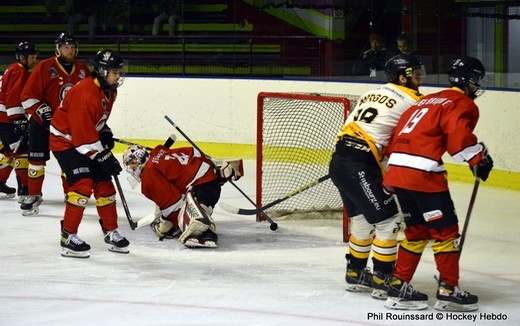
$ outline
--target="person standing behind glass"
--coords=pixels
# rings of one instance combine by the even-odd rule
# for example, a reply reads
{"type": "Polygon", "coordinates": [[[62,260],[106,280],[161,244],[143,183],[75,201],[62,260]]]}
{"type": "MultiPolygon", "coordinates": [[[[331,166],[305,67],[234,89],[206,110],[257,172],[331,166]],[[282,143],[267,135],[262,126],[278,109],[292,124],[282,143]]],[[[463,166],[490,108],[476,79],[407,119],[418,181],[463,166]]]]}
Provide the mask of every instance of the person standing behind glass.
{"type": "Polygon", "coordinates": [[[179,15],[179,6],[176,0],[170,0],[166,1],[160,1],[158,15],[155,17],[151,34],[155,36],[159,34],[159,30],[163,22],[167,21],[169,25],[168,34],[171,36],[175,35],[176,29],[176,24],[178,20],[179,15]]]}

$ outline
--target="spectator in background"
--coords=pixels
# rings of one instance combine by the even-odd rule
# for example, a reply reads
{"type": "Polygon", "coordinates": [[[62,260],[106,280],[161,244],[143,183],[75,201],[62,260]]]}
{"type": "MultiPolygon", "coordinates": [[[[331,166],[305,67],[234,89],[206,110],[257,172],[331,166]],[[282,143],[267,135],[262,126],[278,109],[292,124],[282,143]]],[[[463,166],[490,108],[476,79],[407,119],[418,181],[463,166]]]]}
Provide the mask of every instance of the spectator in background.
{"type": "Polygon", "coordinates": [[[421,74],[424,78],[426,75],[426,69],[424,65],[424,61],[422,59],[417,53],[412,44],[413,44],[411,36],[408,33],[404,32],[398,36],[397,40],[397,44],[398,52],[402,54],[409,55],[421,62],[421,74]]]}
{"type": "Polygon", "coordinates": [[[168,22],[169,26],[168,34],[171,36],[175,35],[176,29],[176,25],[178,21],[180,11],[178,1],[174,0],[169,0],[167,1],[160,1],[158,14],[155,18],[153,23],[152,34],[155,36],[159,34],[159,30],[163,22],[168,22]]]}
{"type": "Polygon", "coordinates": [[[45,5],[46,15],[44,21],[46,23],[53,23],[53,20],[56,16],[56,14],[58,10],[58,6],[61,2],[57,0],[45,0],[45,5]]]}
{"type": "Polygon", "coordinates": [[[103,30],[106,34],[112,35],[115,34],[120,34],[120,32],[127,33],[129,32],[129,24],[130,16],[129,5],[128,1],[124,0],[110,0],[104,4],[104,8],[100,11],[103,30]]]}
{"type": "Polygon", "coordinates": [[[130,0],[129,5],[131,30],[138,34],[144,34],[146,24],[150,22],[155,16],[155,13],[152,5],[152,1],[148,0],[130,0]]]}
{"type": "Polygon", "coordinates": [[[86,21],[89,26],[89,36],[92,37],[95,33],[97,25],[97,16],[99,1],[93,0],[87,2],[78,0],[65,0],[65,12],[67,20],[67,33],[74,35],[76,30],[77,25],[81,23],[86,21]]]}
{"type": "Polygon", "coordinates": [[[370,49],[364,51],[360,59],[356,63],[353,68],[353,75],[366,75],[372,77],[376,77],[376,71],[384,70],[385,63],[392,57],[392,53],[386,47],[385,40],[380,34],[372,33],[369,39],[370,45],[370,49]]]}

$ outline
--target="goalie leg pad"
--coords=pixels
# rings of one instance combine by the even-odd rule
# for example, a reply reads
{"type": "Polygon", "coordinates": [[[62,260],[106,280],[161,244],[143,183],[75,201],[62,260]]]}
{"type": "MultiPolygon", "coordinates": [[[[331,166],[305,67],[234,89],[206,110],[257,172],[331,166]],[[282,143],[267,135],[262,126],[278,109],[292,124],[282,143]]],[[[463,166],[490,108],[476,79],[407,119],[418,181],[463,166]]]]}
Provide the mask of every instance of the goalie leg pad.
{"type": "Polygon", "coordinates": [[[179,239],[180,242],[188,247],[217,247],[217,242],[216,227],[211,216],[212,208],[203,204],[199,204],[190,192],[187,196],[179,215],[179,228],[183,231],[179,239]]]}

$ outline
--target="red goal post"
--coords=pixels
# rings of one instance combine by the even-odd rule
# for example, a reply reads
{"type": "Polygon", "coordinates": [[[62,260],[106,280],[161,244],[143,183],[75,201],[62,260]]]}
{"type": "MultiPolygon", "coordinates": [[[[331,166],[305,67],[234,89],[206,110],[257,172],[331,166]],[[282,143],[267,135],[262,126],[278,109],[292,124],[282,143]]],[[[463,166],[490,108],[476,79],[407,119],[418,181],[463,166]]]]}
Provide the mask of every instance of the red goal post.
{"type": "MultiPolygon", "coordinates": [[[[256,205],[260,207],[285,196],[306,185],[328,174],[328,166],[335,147],[335,138],[349,113],[356,103],[359,96],[335,94],[292,93],[260,92],[257,98],[257,141],[256,174],[256,205]]],[[[348,241],[348,217],[344,209],[337,189],[329,178],[265,211],[270,217],[287,218],[319,218],[324,219],[343,218],[343,240],[348,241]]],[[[265,220],[264,214],[257,214],[257,221],[265,220]]]]}

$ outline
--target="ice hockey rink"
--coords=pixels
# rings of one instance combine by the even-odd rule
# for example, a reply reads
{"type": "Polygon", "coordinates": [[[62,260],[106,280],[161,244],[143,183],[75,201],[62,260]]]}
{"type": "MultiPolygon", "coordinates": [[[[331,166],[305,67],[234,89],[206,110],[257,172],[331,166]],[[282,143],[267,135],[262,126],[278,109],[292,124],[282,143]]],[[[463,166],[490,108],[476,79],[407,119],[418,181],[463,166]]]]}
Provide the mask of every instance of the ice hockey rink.
{"type": "MultiPolygon", "coordinates": [[[[437,312],[433,308],[436,285],[434,278],[436,272],[431,249],[427,248],[412,283],[416,289],[429,294],[430,309],[417,312],[392,311],[383,307],[384,302],[372,299],[368,293],[351,293],[346,291],[344,278],[346,245],[342,241],[342,229],[340,220],[278,220],[279,230],[271,231],[267,222],[256,223],[253,216],[232,215],[217,207],[214,213],[219,236],[219,249],[186,249],[175,240],[159,241],[148,227],[130,230],[122,205],[118,204],[120,231],[132,244],[128,255],[109,252],[105,246],[92,199],[80,227],[79,236],[92,246],[90,259],[63,258],[60,254],[60,223],[64,208],[60,179],[56,162],[50,161],[43,192],[44,199],[38,216],[26,217],[21,215],[16,199],[0,199],[1,224],[0,325],[301,325],[411,325],[422,319],[422,325],[520,325],[520,236],[520,193],[481,185],[473,211],[461,260],[461,287],[480,296],[480,311],[468,313],[437,312]]],[[[135,220],[153,212],[154,205],[130,187],[124,171],[120,177],[131,214],[135,220]]],[[[451,189],[462,227],[473,187],[469,184],[451,183],[451,189]]],[[[221,202],[244,208],[253,207],[232,185],[224,185],[221,202]]],[[[245,177],[236,184],[253,198],[254,188],[253,162],[247,162],[245,177]]],[[[15,183],[12,177],[8,182],[12,187],[15,183]]]]}

